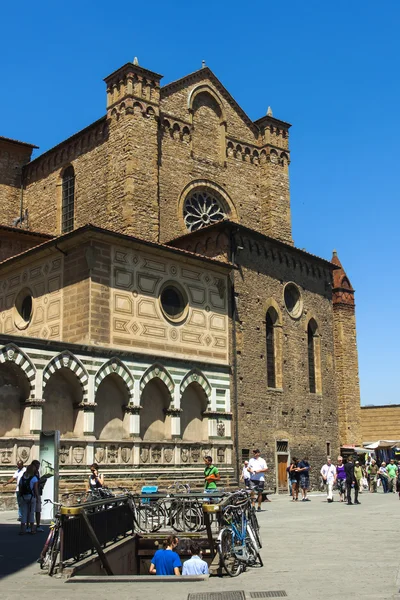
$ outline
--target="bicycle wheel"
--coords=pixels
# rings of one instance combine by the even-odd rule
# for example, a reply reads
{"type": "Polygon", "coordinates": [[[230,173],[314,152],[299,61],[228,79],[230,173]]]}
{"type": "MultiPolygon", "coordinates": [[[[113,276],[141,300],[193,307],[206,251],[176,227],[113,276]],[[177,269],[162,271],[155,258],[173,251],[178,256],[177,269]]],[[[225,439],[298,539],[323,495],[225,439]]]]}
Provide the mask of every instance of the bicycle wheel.
{"type": "Polygon", "coordinates": [[[139,531],[146,533],[151,533],[159,530],[161,527],[165,519],[165,516],[160,506],[154,507],[147,504],[135,506],[135,522],[139,531]]]}
{"type": "Polygon", "coordinates": [[[43,569],[48,568],[50,562],[52,542],[54,535],[54,529],[51,529],[48,535],[47,539],[43,548],[39,559],[38,560],[39,565],[40,563],[40,568],[43,569]]]}
{"type": "Polygon", "coordinates": [[[262,548],[262,542],[260,533],[260,529],[257,517],[254,508],[252,507],[249,511],[249,516],[248,514],[250,524],[253,530],[258,548],[262,548]]]}
{"type": "Polygon", "coordinates": [[[228,527],[222,529],[219,535],[218,546],[220,561],[224,569],[229,576],[234,577],[238,576],[243,570],[243,564],[236,558],[234,550],[235,542],[233,531],[228,527]]]}
{"type": "Polygon", "coordinates": [[[49,577],[53,575],[60,549],[60,545],[59,530],[55,528],[54,533],[53,542],[51,546],[50,562],[49,567],[49,573],[48,571],[49,577]]]}
{"type": "Polygon", "coordinates": [[[248,554],[248,565],[251,566],[255,566],[258,562],[261,567],[263,566],[263,562],[260,555],[258,550],[252,539],[248,536],[246,539],[246,547],[248,554]]]}

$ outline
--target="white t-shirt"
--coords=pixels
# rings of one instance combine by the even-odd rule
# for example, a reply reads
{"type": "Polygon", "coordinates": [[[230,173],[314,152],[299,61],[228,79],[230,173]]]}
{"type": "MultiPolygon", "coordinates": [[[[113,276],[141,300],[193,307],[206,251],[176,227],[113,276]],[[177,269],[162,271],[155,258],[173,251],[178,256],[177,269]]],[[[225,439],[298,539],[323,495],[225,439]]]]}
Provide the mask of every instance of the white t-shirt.
{"type": "Polygon", "coordinates": [[[16,470],[13,476],[14,479],[16,479],[16,490],[14,491],[18,492],[19,490],[19,482],[22,476],[25,472],[26,471],[26,467],[22,467],[22,469],[18,470],[18,469],[16,470]]]}
{"type": "MultiPolygon", "coordinates": [[[[261,457],[255,458],[254,457],[249,460],[249,464],[247,468],[257,470],[263,469],[267,469],[267,465],[266,461],[262,458],[261,457]]],[[[250,476],[251,480],[256,481],[265,481],[265,474],[264,472],[258,473],[251,473],[250,471],[250,476]]]]}
{"type": "Polygon", "coordinates": [[[250,474],[246,466],[243,466],[242,472],[242,476],[244,480],[249,479],[250,479],[250,474]]]}
{"type": "Polygon", "coordinates": [[[336,468],[332,463],[331,465],[325,464],[321,469],[321,475],[326,478],[326,482],[329,483],[334,481],[336,474],[336,468]]]}

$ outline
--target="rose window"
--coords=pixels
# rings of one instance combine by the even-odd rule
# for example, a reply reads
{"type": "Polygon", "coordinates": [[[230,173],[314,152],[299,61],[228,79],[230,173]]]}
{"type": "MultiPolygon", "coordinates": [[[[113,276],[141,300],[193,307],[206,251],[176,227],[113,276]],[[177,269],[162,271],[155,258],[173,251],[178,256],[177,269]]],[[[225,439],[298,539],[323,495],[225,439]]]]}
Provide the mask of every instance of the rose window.
{"type": "Polygon", "coordinates": [[[211,193],[207,190],[197,190],[190,194],[186,199],[184,204],[183,213],[185,224],[189,231],[195,231],[205,226],[213,224],[227,217],[223,202],[216,195],[211,193]]]}

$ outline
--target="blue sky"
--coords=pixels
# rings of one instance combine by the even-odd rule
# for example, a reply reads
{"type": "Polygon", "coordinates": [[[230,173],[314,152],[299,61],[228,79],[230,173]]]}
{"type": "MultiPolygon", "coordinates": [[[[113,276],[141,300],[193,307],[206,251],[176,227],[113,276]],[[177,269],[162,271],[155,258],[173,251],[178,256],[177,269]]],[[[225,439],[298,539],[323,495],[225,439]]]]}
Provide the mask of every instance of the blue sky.
{"type": "Polygon", "coordinates": [[[400,131],[399,30],[400,4],[397,0],[378,2],[356,0],[331,2],[288,0],[284,3],[228,1],[127,3],[82,0],[60,3],[43,1],[2,6],[0,124],[0,134],[36,144],[44,151],[105,114],[105,76],[137,55],[142,66],[163,74],[165,84],[199,68],[203,58],[251,118],[262,117],[270,104],[276,117],[294,124],[291,130],[291,196],[294,240],[297,246],[329,259],[335,247],[356,291],[358,337],[362,404],[400,403],[397,373],[399,358],[400,319],[399,314],[400,282],[397,256],[399,209],[399,188],[396,173],[396,144],[400,131]]]}

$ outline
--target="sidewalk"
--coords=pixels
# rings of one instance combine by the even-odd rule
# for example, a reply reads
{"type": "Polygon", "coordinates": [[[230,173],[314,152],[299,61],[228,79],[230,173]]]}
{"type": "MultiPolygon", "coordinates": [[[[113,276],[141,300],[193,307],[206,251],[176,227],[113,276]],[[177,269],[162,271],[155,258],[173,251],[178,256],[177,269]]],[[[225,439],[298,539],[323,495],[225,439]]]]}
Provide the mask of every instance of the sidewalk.
{"type": "Polygon", "coordinates": [[[211,578],[203,582],[191,583],[180,580],[169,583],[132,583],[112,582],[67,584],[62,580],[48,577],[41,572],[35,561],[45,540],[46,533],[19,537],[14,513],[0,513],[0,556],[1,600],[31,600],[36,597],[45,600],[81,600],[82,596],[92,596],[99,600],[108,599],[111,593],[120,600],[136,598],[143,600],[170,600],[186,600],[189,593],[205,593],[241,590],[246,592],[285,591],[289,600],[400,600],[398,580],[399,574],[399,548],[400,525],[398,517],[400,503],[397,494],[376,494],[362,493],[360,506],[347,506],[336,501],[329,505],[322,495],[310,495],[311,502],[292,503],[288,496],[271,496],[272,500],[259,515],[263,542],[262,556],[265,567],[251,569],[237,578],[211,578]]]}

